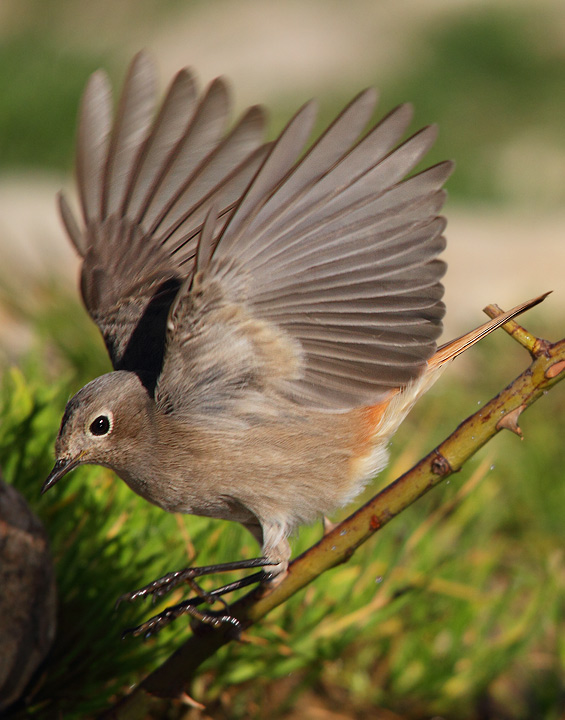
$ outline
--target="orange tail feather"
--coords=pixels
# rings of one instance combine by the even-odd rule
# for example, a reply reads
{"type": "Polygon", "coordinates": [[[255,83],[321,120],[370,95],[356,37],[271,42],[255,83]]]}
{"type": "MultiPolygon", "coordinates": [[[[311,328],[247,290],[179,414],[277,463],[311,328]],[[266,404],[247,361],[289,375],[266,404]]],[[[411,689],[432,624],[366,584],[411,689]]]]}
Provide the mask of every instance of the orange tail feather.
{"type": "Polygon", "coordinates": [[[550,291],[533,299],[520,304],[508,311],[473,330],[441,346],[428,362],[430,369],[443,365],[457,356],[499,327],[518,315],[540,303],[550,294],[550,291]]]}

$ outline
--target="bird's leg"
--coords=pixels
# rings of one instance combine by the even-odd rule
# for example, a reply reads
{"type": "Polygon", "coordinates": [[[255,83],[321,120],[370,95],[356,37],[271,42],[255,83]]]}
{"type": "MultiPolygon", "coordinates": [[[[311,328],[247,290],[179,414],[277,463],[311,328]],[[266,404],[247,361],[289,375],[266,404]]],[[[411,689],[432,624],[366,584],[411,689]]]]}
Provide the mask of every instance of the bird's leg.
{"type": "Polygon", "coordinates": [[[137,636],[142,635],[147,638],[154,634],[183,614],[187,614],[204,623],[217,627],[223,624],[231,624],[238,636],[242,628],[238,620],[231,615],[213,612],[201,612],[196,608],[205,602],[212,603],[226,594],[268,578],[268,573],[261,571],[228,584],[201,596],[184,601],[168,608],[136,627],[124,631],[122,638],[130,634],[137,636]]]}
{"type": "MultiPolygon", "coordinates": [[[[273,532],[268,530],[266,536],[269,541],[273,535],[275,542],[262,543],[264,556],[257,558],[201,567],[189,568],[176,572],[170,573],[138,590],[125,594],[118,600],[118,604],[123,600],[131,601],[143,597],[151,596],[155,598],[160,597],[182,583],[187,583],[195,592],[196,596],[166,609],[139,626],[126,631],[125,634],[150,636],[181,615],[187,614],[207,624],[214,626],[229,624],[239,633],[241,626],[238,620],[229,614],[229,606],[221,599],[224,595],[258,582],[271,589],[286,576],[290,551],[290,547],[286,538],[280,538],[280,530],[273,532]],[[195,579],[206,575],[255,568],[270,568],[240,579],[209,592],[202,589],[195,579]],[[218,600],[224,604],[223,612],[203,611],[196,609],[205,602],[211,605],[218,600]]],[[[246,525],[258,541],[264,540],[265,529],[258,523],[246,525]]]]}

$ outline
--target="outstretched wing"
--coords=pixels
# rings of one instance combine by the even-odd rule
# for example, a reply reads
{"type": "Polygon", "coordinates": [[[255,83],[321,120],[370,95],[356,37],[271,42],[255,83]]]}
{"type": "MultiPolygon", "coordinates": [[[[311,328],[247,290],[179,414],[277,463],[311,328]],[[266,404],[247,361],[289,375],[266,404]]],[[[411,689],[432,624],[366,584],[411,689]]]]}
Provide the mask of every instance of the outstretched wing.
{"type": "Polygon", "coordinates": [[[100,71],[91,76],[82,100],[79,121],[76,164],[77,183],[84,226],[80,227],[63,195],[59,198],[61,215],[70,238],[83,259],[81,278],[82,296],[88,312],[100,328],[114,368],[134,371],[152,388],[162,367],[167,313],[182,281],[192,274],[198,234],[211,204],[218,208],[219,226],[224,226],[270,147],[262,143],[264,119],[261,109],[252,106],[226,134],[230,101],[225,83],[218,78],[199,96],[193,76],[186,68],[176,75],[157,113],[155,66],[145,53],[138,54],[131,64],[113,122],[112,101],[107,75],[100,71]]]}
{"type": "Polygon", "coordinates": [[[156,395],[162,410],[183,415],[197,406],[219,409],[235,402],[250,408],[271,393],[282,395],[303,406],[338,411],[376,402],[394,388],[404,386],[419,375],[434,352],[444,313],[442,278],[446,265],[436,258],[444,248],[444,218],[437,217],[445,197],[442,187],[451,171],[452,163],[444,162],[405,180],[433,143],[437,131],[429,126],[397,146],[411,119],[411,106],[400,106],[360,139],[375,104],[375,93],[366,90],[351,103],[300,160],[316,111],[312,102],[301,109],[279,137],[227,224],[214,227],[212,215],[200,235],[195,276],[180,292],[171,312],[166,355],[156,395]]]}

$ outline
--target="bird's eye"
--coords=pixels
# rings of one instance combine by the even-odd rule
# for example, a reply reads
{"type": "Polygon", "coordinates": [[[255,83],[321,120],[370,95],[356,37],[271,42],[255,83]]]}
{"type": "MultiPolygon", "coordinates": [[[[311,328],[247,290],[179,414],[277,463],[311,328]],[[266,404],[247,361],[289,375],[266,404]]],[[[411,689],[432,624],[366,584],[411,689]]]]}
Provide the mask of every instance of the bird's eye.
{"type": "Polygon", "coordinates": [[[105,415],[100,415],[92,422],[89,429],[92,434],[96,436],[101,436],[105,435],[110,431],[111,425],[110,419],[105,415]]]}

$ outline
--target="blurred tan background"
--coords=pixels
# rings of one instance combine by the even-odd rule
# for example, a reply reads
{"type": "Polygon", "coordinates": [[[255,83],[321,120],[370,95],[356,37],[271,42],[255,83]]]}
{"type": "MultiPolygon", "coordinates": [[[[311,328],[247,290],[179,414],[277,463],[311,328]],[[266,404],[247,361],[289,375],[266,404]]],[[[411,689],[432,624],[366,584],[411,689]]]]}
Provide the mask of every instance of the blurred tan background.
{"type": "MultiPolygon", "coordinates": [[[[104,65],[117,88],[131,56],[140,48],[150,48],[159,65],[163,89],[173,73],[186,64],[194,67],[203,83],[222,73],[231,79],[237,110],[257,101],[272,109],[272,132],[277,131],[305,99],[319,97],[325,123],[361,88],[371,84],[381,89],[380,115],[402,101],[413,101],[417,113],[412,129],[433,121],[440,125],[440,138],[431,160],[454,158],[458,168],[449,183],[448,219],[447,336],[482,321],[481,307],[492,301],[506,307],[546,290],[555,290],[543,309],[558,328],[565,306],[562,278],[565,261],[565,3],[561,0],[396,0],[289,0],[282,2],[259,0],[181,2],[177,0],[4,0],[0,5],[0,273],[25,282],[53,273],[70,286],[76,282],[76,261],[59,224],[54,205],[55,191],[71,182],[74,125],[80,92],[91,70],[104,65]]],[[[0,318],[5,337],[17,341],[11,317],[5,310],[0,318]]]]}

